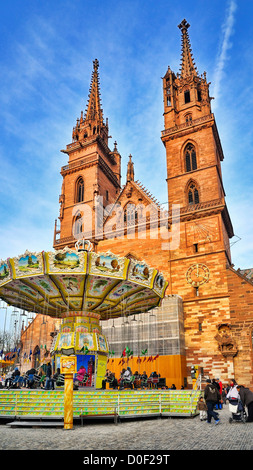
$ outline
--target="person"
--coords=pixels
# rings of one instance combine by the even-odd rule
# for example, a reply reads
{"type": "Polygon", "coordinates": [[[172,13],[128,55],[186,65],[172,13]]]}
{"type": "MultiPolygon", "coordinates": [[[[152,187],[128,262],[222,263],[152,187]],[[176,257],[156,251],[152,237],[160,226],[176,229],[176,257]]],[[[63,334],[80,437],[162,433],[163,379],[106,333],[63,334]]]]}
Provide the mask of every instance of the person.
{"type": "Polygon", "coordinates": [[[154,388],[158,388],[159,376],[156,371],[155,371],[151,373],[152,381],[152,385],[154,388]]]}
{"type": "Polygon", "coordinates": [[[46,377],[45,390],[47,390],[51,389],[52,385],[52,370],[50,362],[48,362],[46,372],[46,377]]]}
{"type": "Polygon", "coordinates": [[[227,396],[227,394],[226,387],[223,387],[222,390],[222,400],[224,404],[226,404],[227,396]]]}
{"type": "Polygon", "coordinates": [[[5,378],[5,382],[4,386],[7,388],[11,388],[10,387],[12,383],[12,381],[13,371],[9,371],[6,375],[5,378]]]}
{"type": "Polygon", "coordinates": [[[253,395],[252,391],[248,388],[241,385],[237,385],[237,390],[239,394],[240,399],[244,407],[246,406],[247,408],[248,413],[247,422],[253,422],[253,395]]]}
{"type": "Polygon", "coordinates": [[[217,381],[215,381],[217,380],[213,378],[211,382],[217,389],[218,391],[219,389],[219,385],[217,381]]]}
{"type": "Polygon", "coordinates": [[[108,369],[107,368],[106,373],[104,379],[102,381],[102,389],[105,389],[106,387],[106,382],[107,382],[112,385],[113,389],[117,388],[118,383],[116,377],[115,379],[115,374],[113,373],[108,369]]]}
{"type": "Polygon", "coordinates": [[[86,368],[84,366],[80,366],[80,369],[78,370],[76,378],[77,378],[78,382],[83,382],[84,379],[86,375],[86,368]]]}
{"type": "Polygon", "coordinates": [[[110,383],[112,384],[112,388],[115,389],[119,388],[118,387],[118,382],[115,376],[115,374],[113,371],[111,374],[110,383]]]}
{"type": "Polygon", "coordinates": [[[219,391],[222,396],[222,394],[223,385],[220,379],[218,377],[217,382],[219,386],[219,391]]]}
{"type": "Polygon", "coordinates": [[[151,377],[159,378],[158,377],[158,375],[156,371],[155,371],[151,373],[150,376],[151,377]]]}
{"type": "Polygon", "coordinates": [[[17,387],[18,389],[18,385],[20,382],[20,372],[18,368],[19,367],[16,367],[13,374],[13,383],[12,385],[17,387]]]}
{"type": "Polygon", "coordinates": [[[172,384],[171,388],[169,389],[173,390],[176,390],[176,388],[175,384],[172,384]]]}
{"type": "Polygon", "coordinates": [[[74,381],[74,385],[77,386],[86,386],[89,378],[89,376],[87,372],[85,367],[82,365],[77,372],[77,374],[75,374],[74,381]]]}
{"type": "MultiPolygon", "coordinates": [[[[216,387],[220,394],[221,396],[221,392],[219,382],[219,378],[217,379],[212,379],[212,382],[215,387],[216,387]]],[[[215,403],[215,407],[218,411],[218,409],[221,409],[221,402],[219,401],[217,401],[216,405],[215,403]]]]}
{"type": "Polygon", "coordinates": [[[223,408],[223,403],[222,394],[223,386],[221,381],[218,377],[216,380],[219,388],[219,392],[221,396],[221,400],[218,405],[218,408],[221,409],[223,408]]]}
{"type": "Polygon", "coordinates": [[[28,388],[32,388],[34,384],[34,375],[36,372],[35,368],[31,368],[33,369],[28,370],[26,374],[27,376],[26,384],[28,385],[28,388]]]}
{"type": "Polygon", "coordinates": [[[124,368],[123,368],[120,374],[119,380],[118,381],[118,385],[120,388],[121,389],[125,388],[124,387],[123,380],[126,369],[124,368]]]}
{"type": "Polygon", "coordinates": [[[133,389],[133,385],[131,381],[132,375],[132,373],[130,367],[127,367],[127,368],[123,375],[122,379],[123,385],[125,384],[129,384],[131,389],[132,387],[133,389]]]}
{"type": "Polygon", "coordinates": [[[60,368],[57,368],[56,371],[53,376],[52,381],[52,388],[54,391],[55,387],[55,382],[57,385],[57,380],[58,380],[60,373],[60,368]]]}
{"type": "Polygon", "coordinates": [[[141,388],[143,388],[147,386],[147,383],[148,377],[146,373],[146,371],[144,371],[141,375],[141,388]]]}
{"type": "Polygon", "coordinates": [[[203,421],[207,419],[207,406],[205,402],[203,397],[200,397],[200,398],[197,404],[197,409],[199,410],[200,414],[200,421],[203,421]]]}
{"type": "Polygon", "coordinates": [[[156,383],[157,385],[158,381],[159,380],[155,380],[158,379],[158,375],[157,375],[156,371],[152,371],[154,372],[151,372],[147,382],[149,388],[151,388],[155,385],[152,384],[156,383]]]}
{"type": "Polygon", "coordinates": [[[134,375],[133,373],[134,378],[134,382],[133,382],[135,390],[136,389],[138,388],[139,385],[140,387],[141,381],[140,375],[138,371],[135,371],[134,375]]]}
{"type": "Polygon", "coordinates": [[[39,375],[39,382],[40,388],[44,389],[45,385],[45,381],[46,377],[45,372],[42,366],[41,366],[39,370],[38,377],[39,375]]]}
{"type": "Polygon", "coordinates": [[[133,375],[130,367],[127,367],[126,373],[124,374],[128,377],[131,377],[133,375]]]}
{"type": "Polygon", "coordinates": [[[237,389],[237,384],[235,380],[233,379],[231,379],[230,384],[230,388],[227,394],[226,398],[227,398],[229,402],[233,403],[234,399],[237,402],[239,398],[239,393],[237,389]]]}
{"type": "Polygon", "coordinates": [[[127,367],[127,368],[124,373],[123,376],[125,378],[130,378],[131,374],[132,376],[131,372],[130,367],[127,367]]]}
{"type": "Polygon", "coordinates": [[[207,382],[207,384],[204,390],[204,397],[207,407],[207,423],[211,423],[212,418],[214,418],[216,425],[220,422],[218,413],[214,410],[214,408],[216,404],[221,398],[220,394],[216,386],[212,383],[210,379],[207,379],[206,384],[207,382]]]}
{"type": "Polygon", "coordinates": [[[105,389],[106,387],[106,382],[110,382],[110,379],[111,373],[109,369],[106,369],[106,372],[103,380],[102,381],[102,389],[105,389]]]}

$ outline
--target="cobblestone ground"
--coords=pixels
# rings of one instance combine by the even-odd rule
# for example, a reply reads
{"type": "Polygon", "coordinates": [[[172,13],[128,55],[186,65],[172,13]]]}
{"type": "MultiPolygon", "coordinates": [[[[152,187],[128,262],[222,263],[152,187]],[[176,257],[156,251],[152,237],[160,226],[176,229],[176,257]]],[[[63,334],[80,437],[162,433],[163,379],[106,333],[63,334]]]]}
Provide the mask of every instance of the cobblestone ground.
{"type": "Polygon", "coordinates": [[[104,420],[102,424],[95,421],[89,422],[83,426],[75,424],[73,430],[65,430],[61,428],[11,428],[5,425],[0,425],[0,450],[83,450],[95,451],[123,450],[127,451],[144,450],[162,451],[177,450],[253,450],[253,423],[229,423],[230,412],[227,405],[219,412],[221,421],[218,425],[200,421],[199,416],[192,418],[162,418],[135,420],[124,420],[116,425],[112,422],[104,420]]]}

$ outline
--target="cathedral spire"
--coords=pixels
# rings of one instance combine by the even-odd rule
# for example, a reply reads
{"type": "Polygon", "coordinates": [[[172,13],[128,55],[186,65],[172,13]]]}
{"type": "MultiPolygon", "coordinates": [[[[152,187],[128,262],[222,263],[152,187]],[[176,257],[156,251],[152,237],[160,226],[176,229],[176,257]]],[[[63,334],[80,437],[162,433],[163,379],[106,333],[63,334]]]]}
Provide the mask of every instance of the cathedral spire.
{"type": "Polygon", "coordinates": [[[103,111],[101,107],[100,98],[99,76],[98,72],[99,62],[96,58],[93,62],[93,69],[92,73],[91,82],[87,106],[86,111],[84,118],[84,122],[95,122],[101,125],[103,124],[103,111]]]}
{"type": "Polygon", "coordinates": [[[127,182],[130,181],[134,181],[134,165],[132,161],[132,155],[129,155],[129,159],[127,167],[127,182]]]}
{"type": "Polygon", "coordinates": [[[108,119],[104,124],[103,117],[103,111],[101,106],[100,93],[99,73],[98,72],[99,62],[96,58],[93,62],[93,69],[91,78],[91,82],[89,91],[88,100],[85,113],[81,112],[81,117],[77,119],[76,125],[73,127],[73,131],[72,136],[73,141],[81,141],[91,137],[100,136],[108,146],[108,119]]]}
{"type": "Polygon", "coordinates": [[[182,48],[181,69],[181,78],[185,78],[191,75],[193,75],[197,76],[198,74],[197,69],[196,67],[193,59],[191,46],[189,37],[188,33],[188,29],[191,25],[184,19],[178,26],[181,31],[182,35],[182,48]]]}

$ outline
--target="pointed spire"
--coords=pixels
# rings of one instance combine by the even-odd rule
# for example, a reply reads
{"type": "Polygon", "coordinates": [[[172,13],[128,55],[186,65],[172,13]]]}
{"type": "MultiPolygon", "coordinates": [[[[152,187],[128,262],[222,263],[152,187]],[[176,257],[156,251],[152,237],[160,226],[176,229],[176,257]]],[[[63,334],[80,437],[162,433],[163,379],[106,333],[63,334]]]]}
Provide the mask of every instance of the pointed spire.
{"type": "Polygon", "coordinates": [[[72,137],[72,142],[82,141],[92,136],[96,139],[99,135],[103,139],[107,146],[108,144],[108,134],[109,130],[108,123],[108,119],[106,119],[106,123],[104,123],[103,118],[103,111],[101,106],[100,97],[100,89],[98,69],[99,65],[99,61],[96,58],[93,62],[93,69],[92,73],[87,105],[86,109],[85,114],[81,110],[81,116],[77,120],[76,124],[73,128],[72,137]]]}
{"type": "Polygon", "coordinates": [[[99,78],[98,70],[99,62],[96,58],[93,62],[93,69],[92,73],[91,82],[86,113],[84,118],[84,122],[91,121],[96,121],[96,123],[103,124],[103,111],[101,107],[100,99],[99,78]]]}
{"type": "Polygon", "coordinates": [[[185,78],[193,74],[197,76],[198,74],[192,55],[192,51],[189,37],[188,33],[188,29],[191,25],[184,19],[178,26],[181,31],[182,35],[182,48],[181,69],[181,78],[185,78]]]}
{"type": "Polygon", "coordinates": [[[130,181],[134,181],[134,165],[132,161],[132,157],[130,153],[129,158],[129,159],[127,167],[127,182],[130,181]]]}

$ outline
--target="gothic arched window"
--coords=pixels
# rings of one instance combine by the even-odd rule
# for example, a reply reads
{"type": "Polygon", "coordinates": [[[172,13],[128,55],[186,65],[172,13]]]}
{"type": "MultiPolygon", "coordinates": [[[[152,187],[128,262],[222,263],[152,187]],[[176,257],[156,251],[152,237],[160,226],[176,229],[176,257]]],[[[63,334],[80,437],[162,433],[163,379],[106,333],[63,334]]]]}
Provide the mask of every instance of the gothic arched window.
{"type": "Polygon", "coordinates": [[[190,91],[188,90],[187,89],[184,93],[185,104],[189,103],[191,101],[190,98],[190,91]]]}
{"type": "Polygon", "coordinates": [[[124,222],[130,225],[133,225],[137,223],[138,221],[138,213],[135,205],[131,203],[128,203],[124,210],[124,222]]]}
{"type": "Polygon", "coordinates": [[[82,177],[79,177],[76,184],[76,203],[83,202],[84,200],[84,181],[82,177]]]}
{"type": "Polygon", "coordinates": [[[185,149],[185,164],[186,170],[187,172],[192,171],[197,169],[197,165],[196,152],[195,147],[191,144],[187,144],[186,148],[185,149]]]}
{"type": "Polygon", "coordinates": [[[78,238],[78,234],[79,236],[83,231],[83,219],[81,214],[79,212],[75,217],[73,223],[73,225],[72,232],[75,238],[78,238]]]}
{"type": "Polygon", "coordinates": [[[199,202],[199,192],[195,184],[195,183],[191,182],[188,188],[188,204],[198,204],[199,202]]]}

